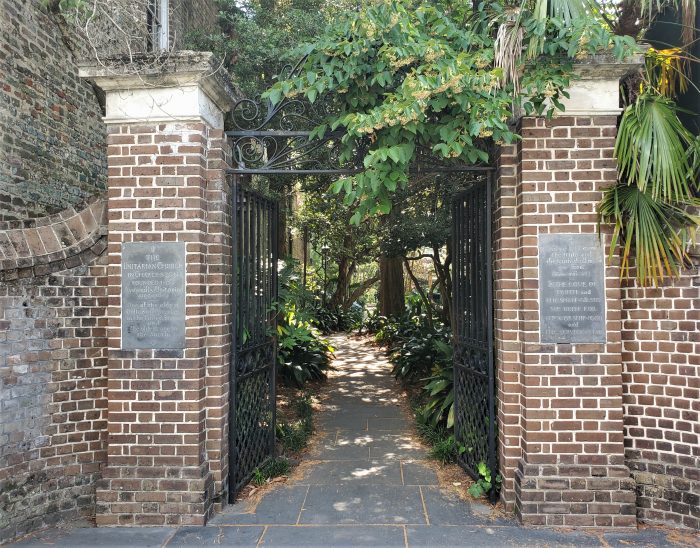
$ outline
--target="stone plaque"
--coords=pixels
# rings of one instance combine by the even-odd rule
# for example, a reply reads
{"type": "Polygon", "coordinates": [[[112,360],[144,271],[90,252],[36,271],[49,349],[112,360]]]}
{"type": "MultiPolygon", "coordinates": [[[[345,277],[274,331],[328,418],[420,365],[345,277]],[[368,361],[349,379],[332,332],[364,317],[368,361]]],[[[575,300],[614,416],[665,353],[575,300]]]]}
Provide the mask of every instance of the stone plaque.
{"type": "Polygon", "coordinates": [[[539,239],[539,263],[540,289],[539,298],[540,320],[540,343],[604,343],[606,339],[606,316],[604,251],[597,235],[593,234],[540,234],[539,239]]]}
{"type": "Polygon", "coordinates": [[[156,242],[152,243],[125,243],[122,247],[122,349],[185,349],[185,290],[186,256],[185,243],[173,243],[156,242]]]}

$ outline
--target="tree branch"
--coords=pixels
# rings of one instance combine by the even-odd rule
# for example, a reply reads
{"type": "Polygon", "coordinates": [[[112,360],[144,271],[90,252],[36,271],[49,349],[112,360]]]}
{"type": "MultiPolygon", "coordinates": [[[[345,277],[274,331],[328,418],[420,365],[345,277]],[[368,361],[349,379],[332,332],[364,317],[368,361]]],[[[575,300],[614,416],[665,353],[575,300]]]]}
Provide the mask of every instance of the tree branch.
{"type": "Polygon", "coordinates": [[[428,323],[431,328],[433,327],[433,322],[432,318],[433,312],[432,307],[421,286],[419,281],[413,273],[410,267],[410,264],[406,257],[404,257],[404,265],[406,270],[422,300],[426,308],[428,323]]]}
{"type": "Polygon", "coordinates": [[[364,281],[357,287],[351,291],[348,301],[350,305],[354,302],[366,292],[371,286],[375,284],[380,280],[380,276],[378,274],[364,281]]]}

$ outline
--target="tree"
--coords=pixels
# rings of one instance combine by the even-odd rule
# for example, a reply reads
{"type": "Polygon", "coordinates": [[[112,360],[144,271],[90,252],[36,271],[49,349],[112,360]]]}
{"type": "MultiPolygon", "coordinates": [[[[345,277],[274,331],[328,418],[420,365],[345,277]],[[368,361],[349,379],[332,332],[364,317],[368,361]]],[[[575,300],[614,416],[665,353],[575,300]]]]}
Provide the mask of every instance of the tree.
{"type": "Polygon", "coordinates": [[[306,61],[298,76],[276,83],[265,95],[276,103],[282,96],[305,95],[312,103],[322,94],[332,93],[337,108],[318,129],[319,135],[340,128],[344,131],[344,158],[353,157],[358,149],[366,149],[363,172],[338,182],[333,189],[344,194],[358,208],[353,220],[356,224],[367,215],[388,213],[391,208],[391,195],[399,188],[406,188],[409,178],[408,169],[418,150],[424,149],[439,157],[473,164],[489,161],[489,143],[511,143],[516,138],[508,123],[514,102],[528,113],[547,114],[560,104],[559,99],[564,95],[574,58],[578,54],[612,48],[621,56],[634,42],[615,38],[594,19],[581,19],[564,24],[564,16],[548,18],[548,25],[539,25],[535,14],[525,8],[518,13],[518,24],[528,29],[521,42],[523,48],[534,50],[539,57],[516,82],[508,76],[496,56],[497,48],[494,25],[510,23],[513,14],[502,4],[482,2],[476,11],[468,4],[441,0],[428,3],[411,0],[393,0],[388,2],[372,3],[357,11],[344,14],[309,47],[306,61]]]}
{"type": "Polygon", "coordinates": [[[330,286],[321,289],[328,292],[327,306],[333,310],[341,309],[346,310],[380,279],[378,274],[372,274],[356,283],[352,282],[363,265],[375,264],[378,254],[377,220],[368,220],[359,226],[352,226],[349,222],[353,210],[341,202],[338,197],[327,192],[328,181],[324,179],[310,178],[304,180],[299,189],[303,197],[303,204],[295,214],[292,223],[297,233],[308,233],[310,246],[319,254],[324,245],[327,249],[327,258],[331,265],[329,269],[330,286]]]}
{"type": "Polygon", "coordinates": [[[479,175],[471,173],[450,174],[446,173],[427,175],[412,175],[406,190],[398,190],[393,198],[395,217],[394,223],[387,223],[381,238],[383,252],[403,257],[404,268],[421,300],[430,321],[436,316],[445,324],[451,324],[452,280],[451,272],[452,252],[451,232],[452,226],[451,204],[453,196],[470,184],[482,182],[479,175]],[[416,262],[428,259],[436,277],[431,285],[418,278],[414,273],[416,262]],[[437,290],[440,296],[440,306],[437,305],[433,296],[437,290]]]}
{"type": "Polygon", "coordinates": [[[397,317],[404,313],[405,307],[404,278],[403,275],[403,261],[401,256],[391,256],[381,255],[379,261],[380,277],[379,300],[379,310],[381,315],[387,317],[397,317]]]}
{"type": "MultiPolygon", "coordinates": [[[[366,216],[390,212],[397,189],[407,189],[409,182],[408,169],[420,149],[444,159],[472,163],[489,161],[490,144],[511,143],[516,137],[508,123],[516,113],[548,115],[561,106],[575,58],[606,50],[621,58],[635,49],[637,34],[629,35],[629,28],[641,30],[666,3],[649,0],[632,0],[613,5],[589,0],[537,0],[518,2],[455,3],[443,0],[428,3],[411,0],[396,0],[368,5],[341,17],[308,48],[308,58],[299,74],[275,84],[265,95],[275,103],[285,96],[304,95],[312,102],[331,93],[335,103],[334,113],[316,129],[319,135],[342,128],[343,159],[351,158],[364,149],[364,172],[338,181],[333,188],[357,208],[352,220],[357,224],[366,216]]],[[[687,245],[699,220],[685,210],[696,203],[697,189],[691,184],[698,180],[698,142],[683,134],[671,102],[649,97],[649,93],[660,94],[646,78],[647,97],[635,107],[629,106],[622,123],[638,120],[637,127],[647,127],[653,116],[662,116],[668,123],[655,133],[659,146],[635,146],[634,133],[623,126],[618,141],[618,154],[630,149],[631,166],[664,166],[666,153],[671,151],[675,181],[672,194],[653,191],[649,194],[623,171],[622,187],[609,191],[601,208],[601,220],[615,222],[617,235],[628,234],[622,257],[628,259],[633,238],[638,262],[655,266],[644,269],[654,282],[666,274],[675,275],[687,258],[687,245]],[[677,154],[679,143],[692,152],[683,157],[677,154]]],[[[694,6],[693,0],[681,0],[685,22],[694,6]]],[[[690,33],[687,22],[681,27],[685,35],[690,33]]],[[[638,270],[642,284],[650,280],[638,270]]],[[[653,173],[648,167],[636,173],[653,173]]]]}
{"type": "Polygon", "coordinates": [[[273,85],[282,74],[285,66],[296,64],[300,56],[299,45],[314,40],[338,12],[350,2],[322,0],[218,0],[221,33],[193,32],[188,38],[193,48],[215,51],[223,60],[226,68],[244,96],[254,98],[273,85]]]}
{"type": "MultiPolygon", "coordinates": [[[[193,49],[214,51],[223,61],[224,67],[245,98],[256,98],[286,74],[285,70],[297,63],[301,54],[298,50],[300,44],[314,40],[337,12],[343,8],[345,0],[334,1],[324,0],[218,0],[220,8],[219,17],[221,32],[192,32],[187,40],[193,49]]],[[[288,245],[288,221],[292,214],[289,204],[294,198],[294,190],[300,179],[287,175],[253,176],[252,185],[276,197],[280,203],[280,220],[279,227],[280,256],[287,257],[291,251],[288,245]]]]}
{"type": "MultiPolygon", "coordinates": [[[[646,53],[646,64],[638,74],[624,82],[626,106],[621,121],[615,149],[620,175],[618,184],[607,190],[598,208],[601,221],[614,224],[612,254],[619,242],[622,249],[621,274],[630,278],[633,264],[637,281],[642,285],[656,285],[666,277],[678,276],[683,268],[692,264],[688,251],[696,239],[700,216],[692,212],[700,206],[698,181],[700,177],[700,136],[694,136],[681,121],[675,98],[691,84],[685,72],[691,62],[698,63],[687,50],[677,47],[660,50],[650,48],[646,53]]],[[[628,2],[627,12],[620,12],[616,31],[639,35],[647,29],[659,11],[675,3],[660,4],[638,1],[628,2]],[[642,15],[635,25],[629,23],[635,13],[642,15]]],[[[679,36],[684,47],[691,47],[694,35],[695,3],[684,0],[678,8],[682,31],[679,36]]]]}

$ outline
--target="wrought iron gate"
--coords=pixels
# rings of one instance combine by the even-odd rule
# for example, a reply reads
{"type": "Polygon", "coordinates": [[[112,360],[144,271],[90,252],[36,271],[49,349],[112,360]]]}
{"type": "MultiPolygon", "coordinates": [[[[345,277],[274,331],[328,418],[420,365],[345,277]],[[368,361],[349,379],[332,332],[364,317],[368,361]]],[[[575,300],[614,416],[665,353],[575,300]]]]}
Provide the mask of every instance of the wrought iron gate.
{"type": "Polygon", "coordinates": [[[229,416],[229,496],[231,503],[239,491],[250,479],[254,470],[275,453],[275,401],[276,323],[273,305],[277,298],[278,206],[276,202],[242,186],[240,182],[236,181],[232,185],[233,266],[232,297],[232,353],[229,416]]]}
{"type": "MultiPolygon", "coordinates": [[[[467,448],[459,457],[460,464],[473,478],[478,479],[478,465],[483,462],[490,468],[493,479],[497,475],[495,397],[495,379],[493,349],[493,308],[491,234],[492,182],[493,176],[490,171],[485,182],[474,183],[470,188],[456,196],[453,203],[453,274],[455,434],[456,439],[467,448]]],[[[490,497],[495,503],[496,488],[492,487],[490,497]]]]}

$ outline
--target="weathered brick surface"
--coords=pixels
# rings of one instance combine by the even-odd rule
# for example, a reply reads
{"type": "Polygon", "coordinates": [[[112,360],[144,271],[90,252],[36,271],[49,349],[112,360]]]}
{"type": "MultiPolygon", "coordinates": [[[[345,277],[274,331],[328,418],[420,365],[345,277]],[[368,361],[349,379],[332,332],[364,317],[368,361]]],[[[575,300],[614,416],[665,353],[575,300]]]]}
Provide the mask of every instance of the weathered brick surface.
{"type": "Polygon", "coordinates": [[[92,199],[77,210],[71,207],[54,215],[29,220],[0,222],[0,280],[9,281],[20,277],[41,276],[51,272],[91,262],[93,258],[88,251],[106,234],[106,202],[101,196],[92,199]]]}
{"type": "Polygon", "coordinates": [[[61,31],[53,18],[48,16],[41,0],[0,0],[0,139],[0,220],[36,218],[74,206],[104,190],[106,181],[105,135],[98,101],[91,86],[80,79],[73,55],[63,42],[61,31]]]}
{"type": "Polygon", "coordinates": [[[637,483],[637,514],[641,520],[652,523],[670,523],[700,530],[700,269],[700,258],[696,257],[695,267],[686,271],[678,280],[667,281],[656,288],[641,288],[630,282],[623,287],[623,389],[626,461],[637,483]]]}
{"type": "Polygon", "coordinates": [[[106,238],[103,236],[76,256],[67,256],[64,260],[42,265],[48,272],[42,275],[35,274],[31,267],[14,271],[15,276],[0,283],[0,542],[63,519],[94,515],[96,482],[101,476],[101,468],[106,456],[106,322],[105,313],[107,294],[106,238]],[[66,262],[79,265],[66,268],[66,262]]]}
{"type": "Polygon", "coordinates": [[[212,0],[207,0],[194,2],[187,0],[171,0],[172,19],[170,27],[171,40],[177,49],[187,49],[188,41],[192,32],[210,32],[215,33],[219,31],[218,20],[218,6],[216,1],[212,0]]]}
{"type": "Polygon", "coordinates": [[[109,292],[110,296],[108,337],[109,357],[109,432],[108,465],[98,491],[98,525],[203,524],[212,512],[214,502],[223,500],[226,488],[226,444],[225,419],[228,402],[230,245],[227,179],[222,175],[225,162],[223,133],[201,122],[173,123],[161,124],[132,123],[110,126],[108,142],[109,160],[109,292]],[[187,304],[186,309],[186,349],[175,351],[143,350],[121,350],[121,244],[136,241],[186,241],[187,304]]]}
{"type": "Polygon", "coordinates": [[[496,325],[501,452],[500,461],[505,480],[503,497],[508,507],[514,507],[523,523],[534,525],[559,525],[635,527],[633,483],[624,464],[622,398],[621,298],[618,269],[613,265],[606,267],[607,342],[603,344],[539,344],[538,267],[538,235],[548,233],[595,233],[598,224],[595,209],[603,188],[616,181],[616,171],[612,156],[616,126],[615,116],[564,116],[551,120],[524,118],[521,123],[522,140],[516,146],[503,148],[500,162],[501,184],[496,197],[496,325]],[[593,493],[591,501],[564,501],[564,495],[574,489],[593,493]]]}

